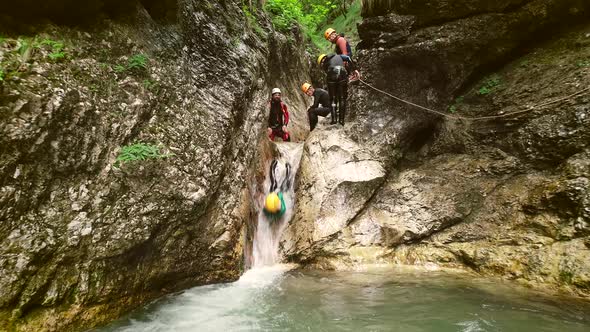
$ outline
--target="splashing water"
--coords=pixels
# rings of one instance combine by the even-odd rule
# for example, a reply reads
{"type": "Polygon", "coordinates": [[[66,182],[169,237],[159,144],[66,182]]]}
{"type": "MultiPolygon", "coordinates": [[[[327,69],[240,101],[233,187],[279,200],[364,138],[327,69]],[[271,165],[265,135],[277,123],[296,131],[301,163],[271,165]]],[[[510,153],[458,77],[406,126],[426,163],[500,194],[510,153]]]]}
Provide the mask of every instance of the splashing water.
{"type": "Polygon", "coordinates": [[[264,192],[260,199],[259,206],[263,206],[263,201],[267,194],[271,193],[271,189],[275,189],[282,192],[286,207],[286,212],[282,217],[276,220],[269,219],[264,213],[261,208],[258,215],[257,228],[253,243],[253,262],[252,266],[255,268],[272,265],[278,263],[279,259],[278,253],[280,238],[283,231],[294,214],[295,201],[294,184],[296,175],[300,162],[303,150],[303,144],[299,143],[282,143],[277,145],[281,156],[275,161],[269,161],[266,168],[267,174],[264,186],[264,192]]]}

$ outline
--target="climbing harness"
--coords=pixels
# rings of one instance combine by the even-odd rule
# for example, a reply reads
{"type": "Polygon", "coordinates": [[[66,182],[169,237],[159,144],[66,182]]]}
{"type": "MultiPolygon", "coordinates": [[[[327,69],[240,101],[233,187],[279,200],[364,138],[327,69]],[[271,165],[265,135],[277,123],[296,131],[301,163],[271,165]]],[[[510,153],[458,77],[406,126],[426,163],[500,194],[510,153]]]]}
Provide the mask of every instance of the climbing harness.
{"type": "Polygon", "coordinates": [[[390,97],[396,100],[409,105],[416,107],[425,111],[433,113],[449,118],[457,120],[464,120],[471,121],[492,119],[508,117],[510,116],[528,112],[550,105],[583,95],[590,91],[590,87],[579,91],[573,94],[555,100],[532,106],[525,110],[517,111],[499,115],[492,116],[472,117],[467,117],[454,115],[450,115],[445,113],[428,108],[411,102],[395,96],[385,91],[379,89],[375,87],[361,79],[357,79],[362,83],[368,87],[374,90],[390,97]]]}

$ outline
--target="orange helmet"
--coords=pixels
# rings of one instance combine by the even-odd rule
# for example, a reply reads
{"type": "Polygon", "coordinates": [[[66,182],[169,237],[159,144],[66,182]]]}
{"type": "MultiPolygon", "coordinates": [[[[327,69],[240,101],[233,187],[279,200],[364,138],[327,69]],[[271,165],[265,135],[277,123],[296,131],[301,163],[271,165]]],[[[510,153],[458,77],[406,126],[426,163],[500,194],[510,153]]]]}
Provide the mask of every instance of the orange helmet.
{"type": "Polygon", "coordinates": [[[308,93],[307,92],[312,86],[311,84],[306,82],[307,83],[303,83],[302,87],[301,85],[301,89],[304,93],[308,93]]]}
{"type": "Polygon", "coordinates": [[[328,40],[331,34],[336,32],[337,31],[332,28],[329,28],[325,31],[324,36],[326,40],[328,40]]]}

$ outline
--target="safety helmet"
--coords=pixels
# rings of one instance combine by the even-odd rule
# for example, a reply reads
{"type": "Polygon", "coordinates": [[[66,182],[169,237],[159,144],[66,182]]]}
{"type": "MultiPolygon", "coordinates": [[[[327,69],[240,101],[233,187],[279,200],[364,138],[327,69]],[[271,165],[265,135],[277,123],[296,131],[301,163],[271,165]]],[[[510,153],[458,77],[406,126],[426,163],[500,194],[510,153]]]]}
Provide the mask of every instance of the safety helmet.
{"type": "Polygon", "coordinates": [[[332,28],[328,28],[325,32],[324,35],[325,39],[328,40],[331,34],[335,32],[336,32],[336,30],[332,28]]]}
{"type": "Polygon", "coordinates": [[[308,93],[307,92],[312,86],[311,84],[306,82],[307,83],[303,83],[302,87],[301,85],[301,89],[304,93],[308,93]]]}
{"type": "Polygon", "coordinates": [[[317,61],[318,65],[321,65],[322,62],[327,55],[326,54],[322,54],[318,57],[317,61]]]}
{"type": "Polygon", "coordinates": [[[281,90],[278,88],[273,88],[271,92],[271,95],[275,95],[273,94],[277,93],[281,94],[281,90]]]}
{"type": "Polygon", "coordinates": [[[279,197],[277,193],[276,192],[272,192],[267,195],[265,201],[265,210],[270,213],[278,213],[281,209],[281,202],[279,197]]]}

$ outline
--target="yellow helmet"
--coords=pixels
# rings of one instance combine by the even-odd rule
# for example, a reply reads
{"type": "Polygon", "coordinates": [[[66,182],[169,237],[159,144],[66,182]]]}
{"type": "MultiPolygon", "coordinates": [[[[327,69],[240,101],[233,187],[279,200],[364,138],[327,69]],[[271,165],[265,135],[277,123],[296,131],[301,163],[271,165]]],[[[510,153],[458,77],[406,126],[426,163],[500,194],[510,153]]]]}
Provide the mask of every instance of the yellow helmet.
{"type": "Polygon", "coordinates": [[[318,57],[317,61],[318,65],[321,65],[321,63],[323,60],[327,55],[326,54],[322,54],[318,57]]]}
{"type": "Polygon", "coordinates": [[[328,40],[331,34],[337,31],[332,28],[329,28],[325,31],[324,36],[326,40],[328,40]]]}
{"type": "Polygon", "coordinates": [[[301,89],[304,93],[308,93],[307,92],[312,86],[311,84],[306,82],[307,83],[303,83],[302,87],[301,85],[301,89]]]}
{"type": "Polygon", "coordinates": [[[278,213],[281,209],[281,202],[277,194],[278,193],[272,192],[267,195],[265,201],[265,210],[270,213],[278,213]]]}

